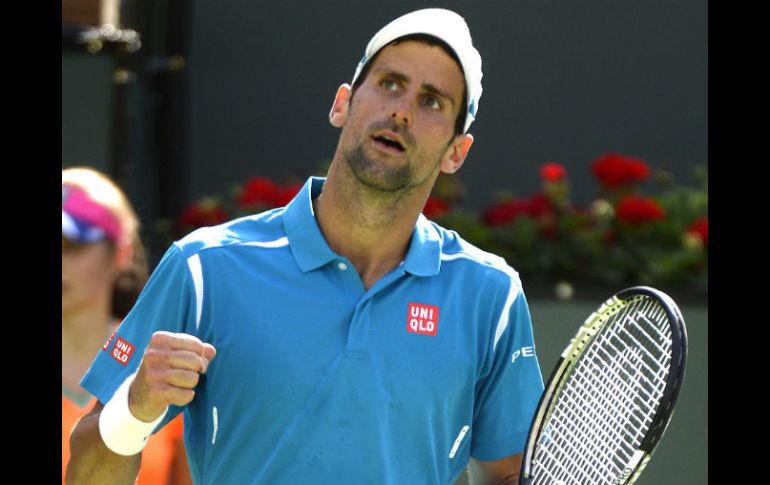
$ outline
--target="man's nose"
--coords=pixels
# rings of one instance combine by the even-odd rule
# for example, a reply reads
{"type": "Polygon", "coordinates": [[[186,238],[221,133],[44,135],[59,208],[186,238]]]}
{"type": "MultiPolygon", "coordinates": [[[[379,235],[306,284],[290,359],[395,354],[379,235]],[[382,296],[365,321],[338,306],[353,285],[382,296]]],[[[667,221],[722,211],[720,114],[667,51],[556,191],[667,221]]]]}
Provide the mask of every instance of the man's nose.
{"type": "Polygon", "coordinates": [[[411,126],[413,119],[413,103],[405,96],[398,99],[391,109],[390,116],[395,120],[397,124],[401,124],[407,126],[411,126]]]}

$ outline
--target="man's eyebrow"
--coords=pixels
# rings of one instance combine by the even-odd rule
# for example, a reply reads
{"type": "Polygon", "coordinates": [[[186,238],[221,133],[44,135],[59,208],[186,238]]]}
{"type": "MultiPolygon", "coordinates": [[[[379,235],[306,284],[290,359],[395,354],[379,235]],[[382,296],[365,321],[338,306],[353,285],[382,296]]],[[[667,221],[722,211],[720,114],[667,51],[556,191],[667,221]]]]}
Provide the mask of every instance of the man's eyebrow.
{"type": "MultiPolygon", "coordinates": [[[[454,99],[451,96],[434,85],[429,83],[424,83],[421,87],[423,91],[433,94],[446,99],[454,106],[456,104],[454,99]]],[[[389,69],[378,69],[377,74],[390,76],[402,82],[409,82],[410,78],[406,75],[400,72],[389,69]]]]}
{"type": "Polygon", "coordinates": [[[428,83],[422,85],[422,89],[427,92],[434,94],[446,99],[454,106],[455,102],[453,98],[432,84],[428,83]]]}
{"type": "Polygon", "coordinates": [[[402,82],[409,82],[410,78],[406,75],[400,72],[389,69],[378,69],[378,74],[389,76],[397,79],[402,82]]]}

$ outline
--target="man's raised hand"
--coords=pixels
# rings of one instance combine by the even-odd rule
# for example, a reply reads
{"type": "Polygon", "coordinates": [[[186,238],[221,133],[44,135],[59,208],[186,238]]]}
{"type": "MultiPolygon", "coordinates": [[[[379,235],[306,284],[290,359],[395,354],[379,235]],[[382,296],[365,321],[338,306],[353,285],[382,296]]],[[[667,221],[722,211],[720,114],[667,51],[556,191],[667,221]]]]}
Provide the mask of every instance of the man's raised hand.
{"type": "Polygon", "coordinates": [[[183,406],[191,402],[195,395],[195,388],[199,381],[200,374],[205,374],[209,364],[216,355],[216,350],[211,344],[202,342],[199,338],[188,334],[159,331],[153,334],[147,347],[138,371],[129,391],[129,410],[140,421],[151,422],[163,413],[168,405],[183,406]]]}

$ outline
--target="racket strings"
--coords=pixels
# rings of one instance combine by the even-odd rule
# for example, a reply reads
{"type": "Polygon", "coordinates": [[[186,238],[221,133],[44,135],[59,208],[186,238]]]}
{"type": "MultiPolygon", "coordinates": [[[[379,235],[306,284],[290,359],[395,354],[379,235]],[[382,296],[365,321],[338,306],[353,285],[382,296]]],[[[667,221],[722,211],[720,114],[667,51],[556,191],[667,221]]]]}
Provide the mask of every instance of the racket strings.
{"type": "MultiPolygon", "coordinates": [[[[649,407],[654,406],[656,402],[655,393],[656,380],[647,376],[641,366],[646,365],[638,362],[632,363],[629,359],[620,366],[607,369],[610,373],[611,377],[627,382],[632,389],[636,389],[640,394],[638,398],[646,398],[642,401],[649,407]],[[634,366],[640,366],[635,368],[634,366]]],[[[600,348],[596,351],[600,356],[608,361],[614,357],[605,350],[600,348]]],[[[597,361],[597,366],[603,366],[603,361],[597,361]]],[[[630,349],[625,349],[624,354],[630,352],[630,349]]],[[[648,372],[653,373],[652,369],[648,369],[648,372]]],[[[665,374],[661,377],[665,378],[665,374]]]]}
{"type": "Polygon", "coordinates": [[[627,302],[623,309],[613,316],[578,360],[573,371],[564,384],[563,390],[553,408],[546,432],[538,445],[533,462],[534,484],[614,484],[622,476],[650,426],[665,388],[671,357],[671,333],[665,310],[654,300],[644,297],[640,297],[627,302]]]}
{"type": "MultiPolygon", "coordinates": [[[[564,431],[556,440],[561,446],[552,453],[553,463],[557,463],[560,458],[557,452],[562,450],[577,458],[571,460],[570,466],[564,470],[571,483],[592,483],[598,478],[617,474],[617,470],[610,467],[612,463],[610,459],[621,444],[622,435],[612,430],[625,428],[632,409],[619,398],[626,390],[612,390],[605,396],[598,395],[588,396],[588,401],[575,393],[563,396],[563,400],[558,403],[551,422],[556,431],[564,431]],[[601,427],[594,426],[595,422],[604,422],[605,426],[601,427]],[[612,400],[612,407],[605,406],[607,399],[612,400]],[[607,408],[613,410],[611,414],[606,413],[607,408]]],[[[602,386],[595,375],[580,377],[580,385],[588,388],[602,386]]]]}

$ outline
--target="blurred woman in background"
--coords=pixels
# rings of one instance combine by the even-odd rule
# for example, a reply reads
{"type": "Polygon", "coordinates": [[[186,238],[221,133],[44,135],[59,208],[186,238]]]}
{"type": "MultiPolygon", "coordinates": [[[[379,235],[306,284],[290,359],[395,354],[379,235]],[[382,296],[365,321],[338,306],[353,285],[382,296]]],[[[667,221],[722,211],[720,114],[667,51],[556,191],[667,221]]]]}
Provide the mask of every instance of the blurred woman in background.
{"type": "MultiPolygon", "coordinates": [[[[133,305],[148,277],[146,255],[140,239],[138,218],[126,196],[107,176],[91,168],[77,167],[62,170],[62,485],[70,452],[69,435],[77,420],[93,407],[96,399],[78,385],[98,351],[111,351],[111,337],[122,319],[133,305]]],[[[151,438],[143,455],[137,485],[186,485],[191,483],[184,447],[182,414],[151,438]]]]}

